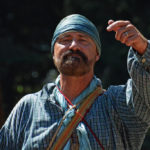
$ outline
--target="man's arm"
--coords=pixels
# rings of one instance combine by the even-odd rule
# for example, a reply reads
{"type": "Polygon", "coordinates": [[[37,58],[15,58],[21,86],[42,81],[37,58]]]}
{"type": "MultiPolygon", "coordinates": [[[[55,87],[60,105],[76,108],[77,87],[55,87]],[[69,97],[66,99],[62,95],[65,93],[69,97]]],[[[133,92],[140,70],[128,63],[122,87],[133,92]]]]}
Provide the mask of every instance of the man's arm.
{"type": "Polygon", "coordinates": [[[25,131],[23,130],[26,125],[26,123],[29,117],[29,111],[32,109],[29,107],[30,103],[28,101],[30,100],[30,96],[28,95],[26,96],[24,96],[16,105],[11,112],[5,123],[0,130],[0,150],[14,150],[21,149],[20,147],[22,146],[21,143],[22,145],[21,140],[25,137],[21,137],[21,133],[22,133],[25,131]]]}
{"type": "Polygon", "coordinates": [[[127,46],[131,46],[128,57],[128,68],[129,74],[132,80],[129,81],[127,85],[126,95],[127,95],[126,100],[128,104],[129,98],[128,100],[129,96],[130,98],[134,98],[129,100],[133,101],[133,106],[137,116],[139,117],[141,121],[148,123],[150,126],[150,121],[149,117],[150,113],[150,41],[147,40],[139,31],[135,26],[130,23],[130,21],[126,21],[120,20],[122,21],[117,21],[109,20],[108,23],[109,24],[107,28],[108,31],[115,31],[115,38],[121,42],[122,43],[126,44],[127,46]]]}

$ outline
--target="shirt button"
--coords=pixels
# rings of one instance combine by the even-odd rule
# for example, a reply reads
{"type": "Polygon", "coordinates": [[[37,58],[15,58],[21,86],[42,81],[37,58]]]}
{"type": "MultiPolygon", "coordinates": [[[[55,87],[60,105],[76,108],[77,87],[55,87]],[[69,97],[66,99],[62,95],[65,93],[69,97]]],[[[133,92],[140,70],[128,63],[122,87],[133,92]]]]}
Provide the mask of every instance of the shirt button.
{"type": "Polygon", "coordinates": [[[146,61],[146,59],[144,57],[142,60],[142,63],[145,63],[146,61]]]}

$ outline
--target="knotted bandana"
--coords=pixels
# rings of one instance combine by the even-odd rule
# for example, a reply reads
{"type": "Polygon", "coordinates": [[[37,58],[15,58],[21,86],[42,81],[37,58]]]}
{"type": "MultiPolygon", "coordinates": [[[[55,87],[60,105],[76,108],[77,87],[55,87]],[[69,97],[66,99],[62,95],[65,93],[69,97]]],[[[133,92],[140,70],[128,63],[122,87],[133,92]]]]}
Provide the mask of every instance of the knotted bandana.
{"type": "Polygon", "coordinates": [[[57,26],[53,35],[53,36],[51,44],[51,53],[53,54],[54,49],[54,45],[56,41],[60,34],[61,35],[63,33],[71,31],[75,31],[79,32],[84,33],[90,36],[91,38],[95,43],[97,47],[98,52],[100,55],[101,51],[101,45],[100,40],[99,33],[96,27],[95,26],[90,20],[83,16],[79,14],[73,14],[71,15],[70,15],[61,20],[59,24],[57,26]]]}

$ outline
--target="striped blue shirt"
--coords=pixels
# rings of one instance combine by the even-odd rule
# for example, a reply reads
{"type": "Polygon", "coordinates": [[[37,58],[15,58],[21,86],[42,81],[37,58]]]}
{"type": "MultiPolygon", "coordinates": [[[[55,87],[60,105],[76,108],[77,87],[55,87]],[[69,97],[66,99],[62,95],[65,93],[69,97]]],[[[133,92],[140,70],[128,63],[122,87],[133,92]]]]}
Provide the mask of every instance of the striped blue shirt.
{"type": "MultiPolygon", "coordinates": [[[[128,57],[127,61],[130,78],[125,85],[114,86],[110,86],[106,92],[102,95],[97,98],[91,108],[87,114],[85,118],[91,128],[97,136],[103,145],[106,150],[140,150],[146,134],[149,128],[150,124],[150,44],[148,44],[147,51],[141,56],[136,53],[132,48],[129,51],[128,57]]],[[[14,108],[3,126],[0,131],[0,150],[44,150],[48,147],[49,143],[57,128],[60,120],[64,114],[64,112],[60,105],[56,101],[53,92],[56,85],[54,83],[50,83],[45,85],[42,90],[36,93],[27,95],[22,98],[17,104],[14,108]]],[[[101,149],[93,136],[87,127],[88,136],[91,146],[92,150],[96,150],[101,149]]]]}

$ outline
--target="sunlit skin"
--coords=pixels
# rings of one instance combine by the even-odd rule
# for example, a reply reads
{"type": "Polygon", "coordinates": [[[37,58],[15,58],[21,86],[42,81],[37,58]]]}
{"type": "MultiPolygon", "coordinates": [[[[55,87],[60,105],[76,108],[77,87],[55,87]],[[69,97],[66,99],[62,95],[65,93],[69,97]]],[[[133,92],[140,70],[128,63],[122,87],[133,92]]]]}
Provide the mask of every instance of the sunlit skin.
{"type": "MultiPolygon", "coordinates": [[[[61,89],[66,96],[71,100],[72,100],[80,94],[88,85],[92,79],[94,74],[94,68],[95,62],[99,60],[99,55],[97,51],[95,43],[88,35],[78,32],[68,32],[61,35],[60,35],[54,46],[54,52],[53,57],[55,64],[59,63],[59,61],[64,53],[70,49],[74,51],[80,50],[80,51],[89,59],[87,60],[91,62],[89,66],[88,65],[89,70],[86,74],[79,76],[69,76],[64,74],[60,72],[60,81],[61,89]]],[[[80,56],[76,55],[72,54],[79,59],[83,59],[80,56]]],[[[72,63],[77,63],[76,65],[80,67],[80,63],[78,64],[78,60],[72,63]]]]}
{"type": "Polygon", "coordinates": [[[142,35],[139,31],[130,21],[126,20],[118,20],[120,21],[109,20],[108,23],[107,31],[114,31],[116,33],[115,36],[116,40],[117,40],[126,45],[127,46],[131,46],[141,55],[143,55],[145,53],[148,43],[147,39],[142,35]],[[127,35],[126,33],[127,31],[127,35]]]}

